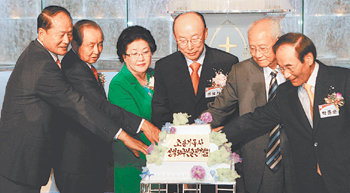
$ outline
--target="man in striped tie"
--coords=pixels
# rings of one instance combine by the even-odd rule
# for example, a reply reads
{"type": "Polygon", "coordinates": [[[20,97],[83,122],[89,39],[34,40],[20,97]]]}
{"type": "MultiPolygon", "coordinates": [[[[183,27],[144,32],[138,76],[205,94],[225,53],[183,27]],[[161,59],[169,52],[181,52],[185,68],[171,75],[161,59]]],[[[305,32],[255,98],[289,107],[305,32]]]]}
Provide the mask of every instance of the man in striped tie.
{"type": "MultiPolygon", "coordinates": [[[[271,18],[266,18],[255,21],[248,30],[248,40],[252,57],[232,67],[227,83],[222,92],[215,100],[208,105],[208,111],[212,114],[213,120],[211,124],[213,128],[224,125],[232,116],[235,111],[239,110],[240,115],[253,111],[257,107],[262,106],[275,97],[277,86],[285,81],[283,74],[278,70],[275,56],[272,47],[279,37],[281,33],[280,25],[278,20],[271,18]]],[[[285,148],[286,139],[282,132],[282,145],[281,142],[281,135],[279,125],[271,127],[270,132],[246,143],[241,147],[240,151],[243,169],[242,178],[237,180],[237,192],[262,193],[282,193],[284,189],[284,167],[286,159],[282,161],[281,146],[285,148]]]]}
{"type": "MultiPolygon", "coordinates": [[[[275,97],[264,106],[256,109],[253,113],[249,113],[227,123],[223,130],[226,134],[228,139],[234,143],[257,136],[270,131],[277,123],[281,124],[281,130],[285,131],[289,144],[288,154],[291,165],[292,177],[284,180],[293,183],[293,192],[302,193],[345,193],[350,192],[349,142],[350,136],[349,128],[350,124],[350,105],[346,104],[350,101],[350,70],[345,68],[327,66],[318,60],[315,45],[307,36],[299,33],[287,33],[279,38],[273,47],[280,70],[289,81],[282,84],[278,87],[275,97]]],[[[282,154],[282,162],[285,158],[285,154],[282,154]]]]}

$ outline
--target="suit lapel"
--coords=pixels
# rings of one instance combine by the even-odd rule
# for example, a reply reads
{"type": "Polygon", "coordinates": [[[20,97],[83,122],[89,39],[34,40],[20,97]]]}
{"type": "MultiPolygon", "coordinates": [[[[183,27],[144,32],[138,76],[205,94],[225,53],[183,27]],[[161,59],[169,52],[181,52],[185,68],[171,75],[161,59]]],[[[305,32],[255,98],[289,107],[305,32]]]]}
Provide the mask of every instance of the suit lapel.
{"type": "MultiPolygon", "coordinates": [[[[192,82],[191,78],[185,57],[184,56],[180,51],[179,53],[180,55],[179,60],[174,66],[174,72],[178,72],[177,76],[179,81],[184,81],[183,93],[185,93],[190,98],[193,100],[196,98],[194,91],[192,82]],[[181,70],[178,70],[179,69],[181,70]]],[[[198,90],[197,92],[199,93],[199,89],[198,90]]],[[[200,86],[200,81],[199,84],[200,86]]],[[[197,87],[199,88],[199,86],[197,87]]]]}
{"type": "Polygon", "coordinates": [[[289,81],[288,83],[292,88],[293,89],[291,93],[288,95],[289,99],[288,100],[290,105],[290,109],[292,109],[292,115],[296,116],[296,120],[298,120],[300,121],[302,125],[304,125],[308,132],[311,134],[313,129],[312,128],[306,115],[302,105],[299,98],[298,93],[298,87],[294,87],[289,81]]]}
{"type": "Polygon", "coordinates": [[[213,77],[213,70],[220,70],[215,68],[217,67],[214,65],[214,61],[212,61],[213,58],[212,53],[210,48],[206,46],[206,51],[204,60],[202,66],[198,88],[196,97],[196,101],[199,101],[205,94],[205,89],[207,86],[209,82],[213,77]]]}
{"type": "Polygon", "coordinates": [[[255,96],[255,106],[257,107],[267,103],[265,79],[264,74],[263,68],[262,68],[251,58],[248,60],[254,65],[248,65],[251,66],[250,71],[250,79],[256,79],[256,81],[254,80],[254,82],[261,83],[262,86],[257,88],[255,96]]]}
{"type": "Polygon", "coordinates": [[[72,50],[71,50],[75,56],[78,61],[79,59],[79,64],[81,65],[84,70],[88,72],[90,78],[94,81],[97,81],[97,82],[99,86],[101,94],[102,93],[105,97],[106,95],[105,91],[99,79],[98,81],[96,79],[96,78],[92,70],[85,62],[81,60],[77,54],[72,50]]]}
{"type": "Polygon", "coordinates": [[[324,98],[327,97],[329,91],[330,85],[331,87],[331,82],[329,78],[329,74],[327,72],[326,66],[318,61],[317,61],[319,65],[319,70],[317,75],[315,89],[313,115],[314,115],[313,119],[314,123],[314,129],[316,129],[319,123],[320,119],[319,111],[318,106],[319,105],[325,104],[324,98]]]}

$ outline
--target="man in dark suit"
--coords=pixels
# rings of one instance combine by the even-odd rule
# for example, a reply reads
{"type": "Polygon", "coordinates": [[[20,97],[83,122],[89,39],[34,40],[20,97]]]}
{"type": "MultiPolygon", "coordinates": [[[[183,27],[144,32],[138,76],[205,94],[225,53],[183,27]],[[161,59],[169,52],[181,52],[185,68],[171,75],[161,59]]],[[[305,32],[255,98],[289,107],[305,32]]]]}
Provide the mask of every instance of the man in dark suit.
{"type": "MultiPolygon", "coordinates": [[[[106,179],[106,175],[108,163],[112,158],[111,144],[104,141],[94,135],[77,122],[64,114],[57,114],[54,126],[60,128],[62,138],[58,138],[59,145],[57,165],[54,167],[54,171],[56,184],[61,193],[91,192],[92,193],[104,192],[105,185],[107,180],[114,181],[111,179],[106,179]]],[[[97,76],[97,72],[93,65],[99,58],[103,48],[103,33],[99,25],[93,21],[89,20],[80,20],[73,26],[73,33],[72,48],[64,57],[62,61],[62,71],[70,84],[79,92],[92,101],[98,103],[107,100],[101,79],[97,76]]],[[[113,192],[113,186],[108,191],[113,192]]]]}
{"type": "Polygon", "coordinates": [[[294,192],[301,193],[343,193],[350,192],[350,168],[348,167],[350,158],[349,147],[350,134],[349,129],[350,123],[349,118],[350,106],[346,103],[350,102],[350,70],[343,68],[326,66],[316,59],[316,49],[312,41],[303,34],[295,33],[289,33],[280,37],[274,46],[277,61],[283,74],[289,81],[279,86],[275,98],[266,105],[256,109],[254,113],[250,113],[230,122],[224,126],[224,130],[229,140],[235,143],[263,133],[269,130],[279,122],[288,137],[290,145],[288,149],[292,159],[293,179],[285,179],[293,182],[294,192]]]}
{"type": "MultiPolygon", "coordinates": [[[[151,120],[157,127],[161,127],[167,122],[173,122],[173,114],[181,112],[190,115],[189,120],[192,124],[195,119],[199,117],[202,112],[207,109],[207,104],[213,101],[218,92],[212,92],[215,88],[212,80],[219,74],[227,75],[231,69],[232,65],[238,62],[238,58],[230,54],[220,50],[206,46],[205,43],[208,33],[204,18],[200,13],[194,12],[190,12],[179,15],[175,19],[173,25],[173,32],[180,51],[176,52],[157,61],[155,67],[155,88],[152,103],[152,113],[151,120]]],[[[203,186],[202,192],[213,192],[214,187],[207,187],[203,186]]]]}
{"type": "Polygon", "coordinates": [[[133,150],[145,153],[147,146],[127,135],[125,131],[135,134],[140,127],[150,131],[148,135],[152,141],[157,141],[158,130],[147,122],[138,117],[110,104],[103,102],[96,104],[89,101],[86,97],[75,91],[67,81],[60,69],[60,65],[57,55],[65,55],[72,36],[72,22],[69,12],[61,6],[50,6],[45,8],[38,17],[38,38],[30,43],[20,56],[10,77],[6,89],[0,124],[0,192],[9,192],[38,193],[41,186],[47,183],[53,163],[54,144],[55,134],[54,128],[50,126],[53,110],[57,109],[74,119],[103,140],[110,143],[114,140],[120,139],[133,150]],[[113,121],[108,116],[113,117],[113,121]]]}
{"type": "Polygon", "coordinates": [[[232,65],[238,62],[238,58],[230,54],[220,50],[206,46],[205,43],[208,33],[204,19],[201,14],[194,12],[190,12],[179,15],[175,18],[173,26],[173,33],[178,45],[179,51],[176,52],[157,61],[155,65],[155,90],[152,102],[152,113],[151,122],[160,127],[167,122],[172,122],[173,118],[173,113],[186,113],[191,116],[189,119],[191,124],[207,108],[207,104],[214,100],[215,94],[208,96],[209,92],[206,89],[212,88],[212,79],[220,72],[226,75],[231,69],[232,65]],[[192,80],[196,80],[194,84],[192,80]]]}
{"type": "MultiPolygon", "coordinates": [[[[224,125],[232,116],[235,111],[239,111],[240,116],[249,112],[253,112],[255,108],[267,104],[271,82],[276,80],[278,85],[286,81],[284,76],[277,68],[277,64],[274,52],[272,47],[278,39],[281,33],[279,21],[271,18],[266,18],[254,22],[248,30],[248,40],[252,57],[233,66],[228,78],[227,84],[223,89],[220,95],[216,97],[214,101],[208,104],[208,111],[212,114],[213,120],[211,124],[213,128],[224,125]],[[271,73],[276,73],[272,77],[271,73]]],[[[287,156],[283,156],[281,167],[273,171],[266,165],[266,151],[269,141],[269,132],[263,135],[242,145],[241,151],[243,171],[241,177],[243,179],[237,179],[237,189],[252,193],[280,193],[284,192],[284,166],[286,163],[287,156]]],[[[283,153],[286,143],[286,138],[282,132],[281,146],[283,153]]]]}

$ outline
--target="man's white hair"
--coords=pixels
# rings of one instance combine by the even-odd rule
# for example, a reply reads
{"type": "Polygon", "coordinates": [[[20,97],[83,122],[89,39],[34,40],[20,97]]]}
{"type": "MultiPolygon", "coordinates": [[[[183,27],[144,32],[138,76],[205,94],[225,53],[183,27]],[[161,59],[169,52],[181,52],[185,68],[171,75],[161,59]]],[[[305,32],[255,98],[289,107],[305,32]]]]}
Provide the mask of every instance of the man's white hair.
{"type": "Polygon", "coordinates": [[[281,22],[281,18],[273,17],[265,17],[265,18],[254,21],[250,26],[248,30],[248,35],[249,35],[252,29],[256,26],[262,23],[263,22],[268,22],[269,24],[269,26],[265,26],[271,28],[271,33],[272,37],[276,38],[277,39],[281,36],[282,32],[280,24],[281,22]]]}

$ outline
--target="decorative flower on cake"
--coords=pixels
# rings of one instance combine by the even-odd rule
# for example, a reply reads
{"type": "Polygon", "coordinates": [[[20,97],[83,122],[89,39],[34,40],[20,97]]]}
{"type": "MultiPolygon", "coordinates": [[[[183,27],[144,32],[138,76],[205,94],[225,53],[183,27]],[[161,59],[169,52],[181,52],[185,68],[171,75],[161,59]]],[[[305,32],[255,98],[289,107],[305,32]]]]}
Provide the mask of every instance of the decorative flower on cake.
{"type": "Polygon", "coordinates": [[[152,153],[154,149],[155,143],[152,143],[147,149],[147,154],[150,155],[152,153]]]}
{"type": "Polygon", "coordinates": [[[202,114],[201,115],[200,119],[207,124],[211,122],[212,122],[213,118],[212,120],[212,116],[210,112],[206,112],[202,114]]]}
{"type": "Polygon", "coordinates": [[[216,75],[213,79],[212,77],[211,84],[212,82],[212,87],[217,87],[221,88],[225,86],[226,84],[227,79],[227,75],[223,74],[223,72],[221,71],[219,71],[215,73],[216,75]]]}
{"type": "Polygon", "coordinates": [[[198,118],[194,120],[194,122],[196,125],[200,125],[205,124],[205,122],[198,118]]]}
{"type": "Polygon", "coordinates": [[[333,92],[332,94],[328,94],[327,98],[324,98],[325,102],[328,104],[334,104],[337,110],[339,111],[339,107],[343,106],[345,103],[344,99],[341,93],[337,92],[338,93],[333,92]]]}
{"type": "Polygon", "coordinates": [[[215,182],[219,181],[219,176],[217,174],[216,170],[211,170],[210,173],[212,177],[213,177],[215,182]]]}
{"type": "Polygon", "coordinates": [[[216,144],[218,146],[220,146],[229,141],[227,140],[226,135],[226,134],[221,132],[221,131],[218,132],[211,132],[209,136],[210,140],[210,142],[216,144]]]}
{"type": "Polygon", "coordinates": [[[163,126],[161,130],[162,131],[166,131],[166,133],[170,133],[171,123],[170,122],[166,122],[163,126]]]}
{"type": "Polygon", "coordinates": [[[153,75],[151,78],[150,76],[148,83],[147,81],[146,87],[151,90],[154,90],[154,84],[155,80],[153,75]]]}
{"type": "Polygon", "coordinates": [[[206,174],[205,170],[202,166],[198,165],[194,165],[196,166],[193,166],[191,170],[191,174],[192,178],[193,178],[197,180],[202,180],[204,179],[206,174]]]}
{"type": "Polygon", "coordinates": [[[207,164],[209,167],[219,163],[225,163],[229,164],[230,162],[230,158],[231,152],[229,152],[224,148],[221,147],[219,150],[212,152],[209,153],[209,155],[208,159],[207,164]]]}
{"type": "Polygon", "coordinates": [[[159,134],[159,141],[164,141],[165,140],[167,135],[167,131],[166,130],[162,130],[159,134]]]}
{"type": "Polygon", "coordinates": [[[159,165],[161,165],[162,164],[164,155],[167,149],[168,148],[162,145],[154,145],[154,148],[150,155],[146,155],[147,162],[149,163],[153,163],[159,165]]]}
{"type": "Polygon", "coordinates": [[[242,162],[242,160],[238,154],[234,152],[232,152],[230,156],[231,160],[233,160],[234,163],[238,163],[242,162]]]}
{"type": "Polygon", "coordinates": [[[152,176],[153,174],[152,175],[147,167],[142,167],[142,171],[143,170],[141,174],[140,175],[140,176],[143,180],[144,178],[152,176]]]}
{"type": "Polygon", "coordinates": [[[174,113],[173,116],[173,125],[184,125],[188,123],[189,122],[188,118],[191,116],[186,113],[174,113]]]}
{"type": "Polygon", "coordinates": [[[98,72],[98,77],[101,82],[102,86],[104,86],[105,80],[105,76],[102,72],[98,72]]]}
{"type": "Polygon", "coordinates": [[[171,127],[170,130],[170,134],[175,134],[176,132],[176,128],[175,127],[171,127]]]}
{"type": "Polygon", "coordinates": [[[219,178],[219,181],[234,181],[235,179],[240,177],[240,175],[238,175],[238,173],[234,170],[232,170],[228,168],[219,168],[215,171],[217,171],[217,174],[219,178]]]}
{"type": "MultiPolygon", "coordinates": [[[[176,127],[170,126],[172,125],[168,122],[166,122],[164,126],[163,126],[161,130],[162,132],[165,131],[166,133],[167,134],[175,134],[176,132],[176,127]]],[[[166,136],[167,135],[164,136],[165,138],[166,136]]]]}
{"type": "Polygon", "coordinates": [[[210,124],[208,123],[212,122],[212,116],[210,112],[204,112],[206,113],[202,113],[200,119],[195,119],[194,121],[196,125],[206,124],[210,124]]]}

